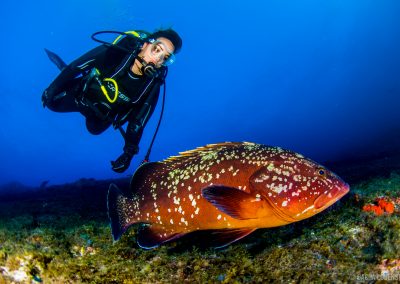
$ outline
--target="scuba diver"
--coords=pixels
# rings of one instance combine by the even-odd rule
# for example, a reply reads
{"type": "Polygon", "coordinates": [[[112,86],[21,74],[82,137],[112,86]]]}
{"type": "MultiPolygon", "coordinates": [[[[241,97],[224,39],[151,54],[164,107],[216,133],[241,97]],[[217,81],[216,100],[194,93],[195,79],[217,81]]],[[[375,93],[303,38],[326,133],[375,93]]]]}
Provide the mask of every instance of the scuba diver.
{"type": "MultiPolygon", "coordinates": [[[[122,154],[115,161],[111,162],[112,168],[115,172],[122,173],[128,168],[133,157],[139,150],[138,146],[145,126],[152,114],[157,103],[161,87],[164,83],[164,98],[165,96],[165,80],[169,65],[175,61],[175,54],[179,52],[182,46],[182,39],[173,29],[165,29],[150,33],[143,31],[120,32],[106,31],[96,32],[91,38],[102,44],[67,65],[55,54],[46,50],[49,57],[62,71],[42,94],[42,102],[44,107],[56,112],[79,112],[85,116],[87,129],[91,134],[99,135],[112,125],[115,129],[119,129],[125,141],[122,154]],[[115,33],[120,34],[112,44],[94,37],[103,33],[115,33]],[[126,131],[121,127],[127,122],[126,131]]],[[[161,116],[156,132],[161,121],[161,116]]],[[[147,157],[148,158],[150,151],[150,146],[147,157]]]]}

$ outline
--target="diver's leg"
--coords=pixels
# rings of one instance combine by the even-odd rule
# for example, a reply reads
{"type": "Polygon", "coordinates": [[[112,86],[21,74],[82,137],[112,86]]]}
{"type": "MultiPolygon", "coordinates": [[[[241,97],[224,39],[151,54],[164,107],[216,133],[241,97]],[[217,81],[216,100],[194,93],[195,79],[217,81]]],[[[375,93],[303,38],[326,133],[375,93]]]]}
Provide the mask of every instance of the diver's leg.
{"type": "Polygon", "coordinates": [[[46,105],[49,109],[55,112],[78,112],[79,110],[77,106],[75,101],[75,97],[70,93],[66,91],[56,95],[53,100],[49,101],[46,105]]]}
{"type": "Polygon", "coordinates": [[[111,126],[111,122],[109,121],[100,119],[95,116],[89,116],[87,117],[86,118],[86,125],[87,129],[91,134],[96,135],[103,133],[105,130],[111,126]]]}
{"type": "Polygon", "coordinates": [[[43,105],[48,107],[51,110],[57,112],[78,112],[79,110],[78,106],[76,102],[76,99],[79,95],[80,88],[80,84],[81,80],[79,79],[75,79],[70,81],[66,87],[64,91],[56,94],[50,93],[45,92],[42,96],[43,105]]]}

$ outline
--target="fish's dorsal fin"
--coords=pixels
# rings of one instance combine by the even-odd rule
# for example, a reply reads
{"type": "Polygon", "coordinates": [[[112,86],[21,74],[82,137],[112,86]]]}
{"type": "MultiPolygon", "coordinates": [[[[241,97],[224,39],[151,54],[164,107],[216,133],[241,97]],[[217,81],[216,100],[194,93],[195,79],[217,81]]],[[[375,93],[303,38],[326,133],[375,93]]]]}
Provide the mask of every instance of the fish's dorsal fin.
{"type": "Polygon", "coordinates": [[[200,156],[205,156],[209,154],[215,153],[226,148],[230,148],[239,147],[245,145],[256,145],[255,143],[245,142],[222,142],[224,143],[209,144],[205,146],[199,147],[195,149],[182,152],[179,152],[179,155],[175,156],[172,156],[162,161],[164,163],[178,162],[181,160],[189,158],[196,158],[200,156]]]}
{"type": "Polygon", "coordinates": [[[220,185],[212,185],[202,189],[202,196],[219,210],[233,218],[241,220],[254,219],[264,217],[267,213],[270,207],[268,203],[261,195],[254,193],[248,193],[237,188],[220,185]]]}
{"type": "Polygon", "coordinates": [[[167,231],[159,225],[153,224],[155,225],[144,225],[139,228],[137,239],[137,242],[140,247],[144,249],[151,249],[157,247],[163,243],[174,240],[183,236],[186,233],[182,233],[167,231]]]}

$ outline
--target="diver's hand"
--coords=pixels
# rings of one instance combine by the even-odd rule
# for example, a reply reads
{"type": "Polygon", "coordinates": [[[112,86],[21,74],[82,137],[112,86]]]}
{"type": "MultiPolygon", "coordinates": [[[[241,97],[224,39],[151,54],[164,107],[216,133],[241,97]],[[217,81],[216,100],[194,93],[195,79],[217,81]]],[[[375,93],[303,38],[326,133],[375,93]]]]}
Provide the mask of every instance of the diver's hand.
{"type": "Polygon", "coordinates": [[[114,171],[118,173],[122,173],[129,168],[133,155],[129,153],[125,152],[123,154],[118,157],[115,161],[111,161],[112,169],[114,171]]]}

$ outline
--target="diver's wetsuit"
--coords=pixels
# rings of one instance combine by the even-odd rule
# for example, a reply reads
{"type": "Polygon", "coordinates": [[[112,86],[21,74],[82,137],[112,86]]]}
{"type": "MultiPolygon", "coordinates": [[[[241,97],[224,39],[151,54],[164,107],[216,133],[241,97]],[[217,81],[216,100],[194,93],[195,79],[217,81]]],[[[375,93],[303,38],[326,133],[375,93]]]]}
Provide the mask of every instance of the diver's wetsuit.
{"type": "MultiPolygon", "coordinates": [[[[166,71],[162,70],[161,75],[156,78],[135,75],[130,69],[140,46],[138,40],[133,37],[128,37],[121,40],[117,45],[136,52],[130,54],[117,48],[104,45],[98,46],[74,61],[63,69],[59,75],[46,90],[48,95],[52,99],[45,103],[49,109],[58,112],[81,112],[86,118],[86,126],[90,133],[99,134],[103,132],[113,123],[116,128],[127,122],[129,123],[126,130],[124,151],[132,151],[137,152],[139,142],[146,124],[155,109],[159,95],[160,87],[164,82],[166,71]],[[98,84],[92,80],[86,85],[86,91],[82,92],[88,74],[93,68],[97,68],[101,73],[101,78],[112,78],[118,83],[118,98],[112,104],[101,91],[98,84]]],[[[103,82],[110,96],[114,97],[114,85],[110,82],[103,82]]]]}

